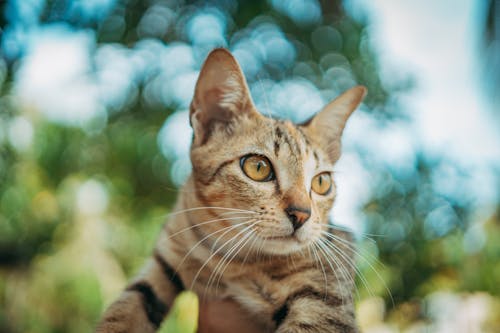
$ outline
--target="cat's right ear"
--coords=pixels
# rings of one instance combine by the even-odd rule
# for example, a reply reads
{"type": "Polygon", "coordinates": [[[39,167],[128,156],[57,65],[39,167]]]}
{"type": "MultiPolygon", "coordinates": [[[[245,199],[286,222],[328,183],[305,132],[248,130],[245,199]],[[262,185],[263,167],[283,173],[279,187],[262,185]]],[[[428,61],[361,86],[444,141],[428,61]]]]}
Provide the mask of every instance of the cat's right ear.
{"type": "Polygon", "coordinates": [[[367,92],[366,88],[362,86],[356,86],[344,92],[334,100],[328,104],[317,114],[307,122],[301,125],[301,127],[310,140],[315,142],[320,146],[324,148],[332,162],[336,162],[340,156],[341,140],[342,133],[348,119],[354,110],[357,108],[364,98],[367,92]]]}
{"type": "Polygon", "coordinates": [[[238,118],[243,116],[254,117],[259,115],[255,110],[244,75],[239,65],[236,60],[228,50],[220,48],[210,52],[202,67],[198,80],[196,84],[194,96],[190,108],[190,122],[194,132],[193,145],[202,145],[207,141],[213,131],[222,126],[226,130],[230,130],[232,122],[238,118]]]}

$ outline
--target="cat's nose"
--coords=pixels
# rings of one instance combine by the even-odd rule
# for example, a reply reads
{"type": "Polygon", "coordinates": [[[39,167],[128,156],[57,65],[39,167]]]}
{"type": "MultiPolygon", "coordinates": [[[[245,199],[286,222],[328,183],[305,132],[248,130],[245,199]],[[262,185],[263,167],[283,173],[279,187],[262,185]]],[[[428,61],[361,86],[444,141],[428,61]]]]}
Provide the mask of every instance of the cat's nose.
{"type": "Polygon", "coordinates": [[[291,222],[294,229],[295,230],[299,229],[309,218],[311,214],[311,213],[310,209],[293,206],[289,206],[289,207],[285,209],[285,211],[288,217],[291,222]]]}

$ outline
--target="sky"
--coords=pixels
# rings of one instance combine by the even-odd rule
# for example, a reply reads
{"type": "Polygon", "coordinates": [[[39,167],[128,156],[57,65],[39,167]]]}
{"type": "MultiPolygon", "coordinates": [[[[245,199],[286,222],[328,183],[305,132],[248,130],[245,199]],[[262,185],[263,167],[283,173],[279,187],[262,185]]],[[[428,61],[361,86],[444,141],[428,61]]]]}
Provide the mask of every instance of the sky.
{"type": "Polygon", "coordinates": [[[390,85],[392,76],[398,76],[398,71],[405,73],[411,67],[411,74],[416,78],[417,86],[410,96],[405,96],[405,103],[409,105],[409,113],[413,120],[418,134],[427,150],[440,153],[451,148],[450,154],[457,158],[467,158],[497,160],[500,155],[500,146],[484,142],[499,143],[499,126],[494,126],[493,117],[489,116],[480,81],[485,78],[481,78],[481,47],[482,28],[486,1],[461,0],[421,1],[375,0],[377,1],[354,0],[357,6],[365,6],[369,9],[371,38],[381,61],[383,79],[390,85]]]}

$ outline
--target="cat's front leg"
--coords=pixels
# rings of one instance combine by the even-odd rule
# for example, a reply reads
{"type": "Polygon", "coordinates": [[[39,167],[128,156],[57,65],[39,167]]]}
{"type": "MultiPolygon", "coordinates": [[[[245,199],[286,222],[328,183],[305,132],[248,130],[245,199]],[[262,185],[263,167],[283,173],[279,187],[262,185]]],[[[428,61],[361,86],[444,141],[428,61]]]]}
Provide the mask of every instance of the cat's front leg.
{"type": "Polygon", "coordinates": [[[291,296],[283,306],[276,310],[273,318],[277,325],[276,333],[317,333],[357,333],[358,331],[355,321],[354,314],[354,308],[351,300],[347,300],[340,297],[330,295],[326,296],[307,288],[291,296]]]}
{"type": "Polygon", "coordinates": [[[150,260],[136,279],[124,290],[120,296],[105,312],[101,320],[96,329],[96,333],[149,333],[156,332],[160,326],[170,307],[176,295],[184,289],[181,279],[169,264],[165,260],[159,252],[155,252],[152,259],[150,260]]]}

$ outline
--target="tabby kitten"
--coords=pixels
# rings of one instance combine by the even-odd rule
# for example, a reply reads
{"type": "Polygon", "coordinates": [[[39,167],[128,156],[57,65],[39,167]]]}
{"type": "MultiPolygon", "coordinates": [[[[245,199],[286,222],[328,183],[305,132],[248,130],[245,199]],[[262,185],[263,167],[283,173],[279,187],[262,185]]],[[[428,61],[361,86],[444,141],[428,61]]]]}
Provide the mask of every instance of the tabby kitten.
{"type": "Polygon", "coordinates": [[[333,179],[333,168],[340,155],[340,138],[347,119],[363,99],[367,89],[359,86],[346,91],[305,124],[295,125],[288,121],[272,119],[259,114],[252,101],[243,73],[233,56],[226,49],[216,49],[210,53],[201,70],[190,109],[190,122],[195,134],[190,151],[193,171],[180,193],[174,212],[162,230],[152,257],[139,275],[107,310],[97,328],[97,332],[152,332],[158,329],[176,295],[184,289],[192,289],[203,300],[233,300],[262,327],[262,332],[356,332],[352,295],[354,272],[351,255],[353,251],[346,234],[334,230],[328,223],[328,214],[337,193],[333,179]]]}

